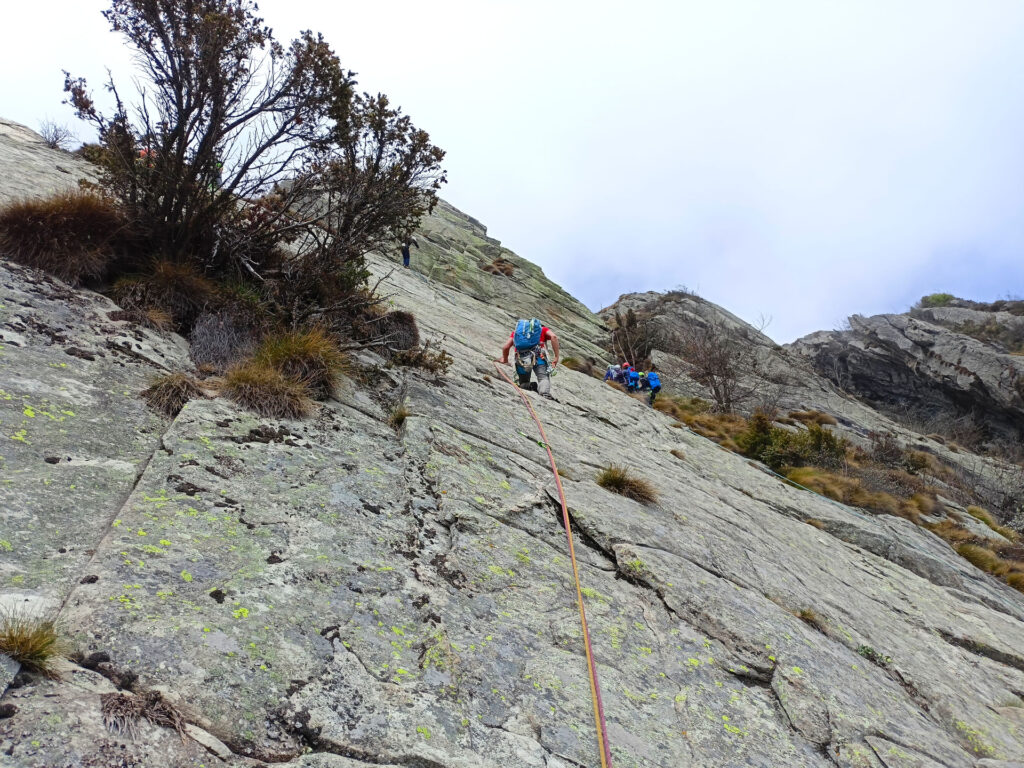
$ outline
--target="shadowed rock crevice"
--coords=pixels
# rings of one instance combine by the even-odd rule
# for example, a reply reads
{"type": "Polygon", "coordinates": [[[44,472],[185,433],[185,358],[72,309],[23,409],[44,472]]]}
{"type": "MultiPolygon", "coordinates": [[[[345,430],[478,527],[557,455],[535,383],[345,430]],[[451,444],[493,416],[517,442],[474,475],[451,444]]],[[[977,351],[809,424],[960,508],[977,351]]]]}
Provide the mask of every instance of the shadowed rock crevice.
{"type": "Polygon", "coordinates": [[[940,636],[949,644],[967,651],[973,654],[1012,668],[1024,672],[1024,657],[1013,652],[994,648],[983,642],[972,638],[959,636],[943,630],[939,630],[940,636]]]}

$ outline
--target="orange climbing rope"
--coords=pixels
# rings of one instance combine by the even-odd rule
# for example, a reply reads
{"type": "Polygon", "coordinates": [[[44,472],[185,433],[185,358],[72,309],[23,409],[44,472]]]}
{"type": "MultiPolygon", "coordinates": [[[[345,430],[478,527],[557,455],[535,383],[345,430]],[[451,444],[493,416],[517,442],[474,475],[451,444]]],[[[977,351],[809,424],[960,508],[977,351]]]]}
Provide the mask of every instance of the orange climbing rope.
{"type": "Polygon", "coordinates": [[[511,386],[515,387],[518,395],[529,411],[541,435],[540,445],[546,450],[559,495],[562,511],[564,529],[566,534],[576,591],[589,677],[602,768],[612,768],[611,753],[607,732],[596,666],[594,659],[585,611],[567,504],[556,463],[541,422],[530,402],[495,361],[495,367],[498,372],[511,386]]]}

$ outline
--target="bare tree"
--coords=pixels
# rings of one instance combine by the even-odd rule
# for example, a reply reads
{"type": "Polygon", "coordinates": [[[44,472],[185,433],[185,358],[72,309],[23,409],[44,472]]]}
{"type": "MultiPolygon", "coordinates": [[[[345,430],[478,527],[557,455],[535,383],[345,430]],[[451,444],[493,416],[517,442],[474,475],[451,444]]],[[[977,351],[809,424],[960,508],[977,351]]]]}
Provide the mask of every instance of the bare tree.
{"type": "Polygon", "coordinates": [[[40,123],[39,133],[49,148],[69,151],[72,143],[77,138],[74,132],[65,125],[59,124],[52,120],[47,119],[40,123]]]}
{"type": "Polygon", "coordinates": [[[717,410],[724,412],[731,412],[757,397],[762,387],[758,361],[749,343],[733,338],[729,330],[721,320],[713,319],[702,323],[691,323],[684,326],[678,341],[678,351],[688,365],[690,374],[693,379],[708,389],[717,410]]]}
{"type": "Polygon", "coordinates": [[[661,335],[655,321],[645,312],[637,312],[629,308],[624,314],[619,310],[615,311],[611,342],[611,350],[618,360],[625,361],[634,366],[642,366],[652,352],[658,345],[661,335]]]}
{"type": "Polygon", "coordinates": [[[344,119],[337,122],[310,176],[304,179],[303,217],[313,225],[304,229],[294,244],[294,256],[285,265],[286,279],[281,285],[287,294],[293,322],[301,322],[313,313],[325,317],[352,311],[352,294],[369,276],[364,256],[410,236],[423,216],[431,212],[438,201],[437,191],[447,178],[440,165],[445,152],[431,144],[428,133],[416,128],[400,109],[392,108],[384,94],[355,96],[344,119]]]}
{"type": "MultiPolygon", "coordinates": [[[[352,99],[352,73],[343,70],[335,54],[321,37],[306,31],[286,48],[274,39],[251,0],[113,0],[104,15],[114,31],[121,33],[135,50],[140,72],[136,105],[130,109],[122,99],[111,75],[106,88],[114,97],[116,111],[109,117],[98,111],[84,79],[65,74],[65,91],[78,116],[97,127],[103,149],[103,184],[119,198],[152,251],[172,259],[196,258],[218,267],[234,255],[220,245],[220,228],[236,216],[248,217],[244,202],[267,195],[283,179],[310,178],[312,151],[325,145],[335,124],[345,119],[352,99]]],[[[278,205],[267,218],[246,221],[250,228],[272,230],[289,205],[278,205]]],[[[302,192],[294,183],[287,194],[296,196],[302,192]]]]}

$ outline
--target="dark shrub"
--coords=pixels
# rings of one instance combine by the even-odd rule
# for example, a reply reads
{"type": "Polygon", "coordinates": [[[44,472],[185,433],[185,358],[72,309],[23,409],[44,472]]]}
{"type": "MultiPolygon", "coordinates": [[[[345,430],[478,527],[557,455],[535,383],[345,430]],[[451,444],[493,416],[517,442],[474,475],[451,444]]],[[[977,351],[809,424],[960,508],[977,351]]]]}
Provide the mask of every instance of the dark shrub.
{"type": "Polygon", "coordinates": [[[929,295],[923,296],[920,301],[921,307],[926,308],[942,307],[947,305],[957,297],[947,293],[935,293],[929,295]]]}
{"type": "Polygon", "coordinates": [[[114,299],[126,309],[161,309],[171,314],[177,331],[188,334],[200,314],[217,299],[217,286],[190,264],[158,259],[144,274],[124,277],[115,282],[112,293],[114,299]]]}
{"type": "Polygon", "coordinates": [[[102,277],[113,259],[126,233],[126,222],[111,199],[94,194],[77,191],[62,193],[45,199],[21,201],[7,206],[0,212],[0,253],[15,262],[43,270],[73,285],[79,285],[102,277]]]}
{"type": "Polygon", "coordinates": [[[435,341],[428,341],[413,349],[400,351],[392,356],[391,362],[399,366],[420,368],[432,373],[446,374],[455,359],[435,341]]]}
{"type": "Polygon", "coordinates": [[[57,123],[51,120],[44,120],[40,125],[39,133],[48,147],[55,149],[67,151],[76,139],[74,132],[66,126],[57,123]]]}
{"type": "Polygon", "coordinates": [[[806,431],[791,432],[773,425],[771,415],[758,409],[753,415],[745,431],[736,438],[737,446],[744,455],[763,462],[775,471],[780,471],[785,467],[815,466],[825,468],[841,467],[845,459],[846,442],[818,424],[811,421],[806,431]]]}
{"type": "Polygon", "coordinates": [[[189,375],[181,373],[172,373],[158,378],[145,390],[140,394],[143,398],[152,408],[172,417],[176,416],[188,401],[194,398],[202,396],[202,391],[197,381],[189,375]]]}
{"type": "Polygon", "coordinates": [[[311,413],[312,405],[307,386],[284,375],[275,367],[250,361],[244,364],[233,367],[226,372],[223,391],[234,402],[265,417],[294,419],[303,417],[311,413]]]}
{"type": "Polygon", "coordinates": [[[382,315],[375,321],[376,331],[392,350],[409,350],[419,346],[420,342],[419,330],[414,316],[411,312],[395,310],[382,315]]]}
{"type": "Polygon", "coordinates": [[[905,449],[895,437],[889,433],[880,433],[872,431],[868,436],[871,444],[870,451],[870,456],[873,461],[884,466],[892,468],[902,467],[904,462],[905,449]]]}
{"type": "Polygon", "coordinates": [[[215,313],[204,313],[199,316],[189,336],[191,358],[196,365],[215,371],[221,372],[236,362],[248,356],[256,345],[256,335],[250,325],[239,321],[232,312],[223,311],[215,313]]]}

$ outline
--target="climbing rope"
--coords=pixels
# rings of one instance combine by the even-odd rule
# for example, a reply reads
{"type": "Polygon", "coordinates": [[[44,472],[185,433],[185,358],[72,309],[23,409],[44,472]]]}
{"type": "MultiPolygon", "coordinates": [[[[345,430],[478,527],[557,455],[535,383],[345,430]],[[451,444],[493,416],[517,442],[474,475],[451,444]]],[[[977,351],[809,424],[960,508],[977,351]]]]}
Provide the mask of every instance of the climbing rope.
{"type": "Polygon", "coordinates": [[[531,403],[495,361],[495,369],[508,384],[514,388],[531,415],[541,435],[538,445],[546,450],[559,495],[562,511],[563,524],[567,539],[576,592],[590,682],[594,714],[602,768],[612,768],[611,753],[603,709],[596,666],[594,659],[584,606],[583,597],[566,499],[556,463],[542,424],[531,403]]]}

